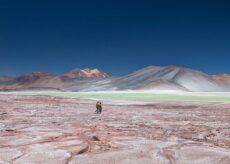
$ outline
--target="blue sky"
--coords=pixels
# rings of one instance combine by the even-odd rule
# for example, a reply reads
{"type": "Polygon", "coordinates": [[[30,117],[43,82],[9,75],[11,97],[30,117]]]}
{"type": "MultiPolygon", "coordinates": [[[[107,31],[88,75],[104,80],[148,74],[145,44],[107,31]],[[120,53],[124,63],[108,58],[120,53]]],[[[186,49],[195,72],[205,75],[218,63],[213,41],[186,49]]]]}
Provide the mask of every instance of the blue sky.
{"type": "Polygon", "coordinates": [[[157,1],[151,0],[147,1],[123,0],[110,1],[100,0],[96,1],[94,0],[76,1],[69,0],[65,1],[57,0],[53,1],[49,0],[0,0],[0,53],[1,57],[0,64],[0,75],[19,75],[30,72],[37,71],[42,71],[60,74],[68,71],[76,67],[83,68],[98,68],[113,75],[123,75],[149,65],[158,65],[163,66],[171,64],[188,67],[202,71],[209,74],[213,74],[230,73],[229,60],[230,62],[230,2],[221,0],[217,1],[210,0],[176,1],[169,0],[157,1]]]}

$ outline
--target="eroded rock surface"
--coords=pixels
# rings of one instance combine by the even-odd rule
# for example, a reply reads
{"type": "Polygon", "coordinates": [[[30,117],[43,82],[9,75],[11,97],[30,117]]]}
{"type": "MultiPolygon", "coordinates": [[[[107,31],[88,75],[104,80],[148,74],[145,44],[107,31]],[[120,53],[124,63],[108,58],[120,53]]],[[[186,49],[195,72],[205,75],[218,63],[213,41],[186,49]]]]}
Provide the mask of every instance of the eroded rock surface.
{"type": "Polygon", "coordinates": [[[230,163],[230,104],[226,103],[209,103],[187,102],[143,102],[136,100],[103,100],[103,111],[102,115],[94,114],[95,108],[95,101],[91,100],[52,97],[46,96],[28,96],[0,95],[0,164],[10,163],[21,164],[35,164],[39,163],[46,164],[76,164],[80,163],[89,164],[95,163],[106,164],[137,164],[141,163],[145,164],[162,163],[194,163],[198,164],[215,163],[227,164],[230,163]]]}

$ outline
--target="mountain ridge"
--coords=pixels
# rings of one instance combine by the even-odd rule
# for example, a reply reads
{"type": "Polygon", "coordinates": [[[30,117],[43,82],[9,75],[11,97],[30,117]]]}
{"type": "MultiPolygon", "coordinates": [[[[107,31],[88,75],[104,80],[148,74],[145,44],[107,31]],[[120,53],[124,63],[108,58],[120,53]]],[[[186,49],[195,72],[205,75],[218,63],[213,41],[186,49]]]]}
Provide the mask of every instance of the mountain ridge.
{"type": "Polygon", "coordinates": [[[0,89],[3,90],[26,89],[33,88],[50,88],[67,91],[101,91],[124,90],[169,90],[197,92],[221,92],[230,91],[230,81],[226,80],[226,77],[230,79],[228,75],[208,75],[200,71],[174,65],[164,66],[165,67],[157,66],[151,66],[145,67],[127,75],[119,77],[114,77],[96,68],[92,69],[87,68],[83,69],[76,68],[66,73],[59,75],[51,74],[44,72],[34,72],[23,75],[18,77],[13,78],[4,78],[8,80],[0,80],[0,89]]]}

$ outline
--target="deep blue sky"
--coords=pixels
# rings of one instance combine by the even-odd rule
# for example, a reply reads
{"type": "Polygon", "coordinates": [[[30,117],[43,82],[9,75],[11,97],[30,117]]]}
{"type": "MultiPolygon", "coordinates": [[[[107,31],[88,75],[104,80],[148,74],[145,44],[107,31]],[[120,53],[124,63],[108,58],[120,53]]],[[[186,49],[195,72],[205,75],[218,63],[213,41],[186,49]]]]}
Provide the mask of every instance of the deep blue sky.
{"type": "Polygon", "coordinates": [[[149,65],[167,65],[172,64],[189,67],[195,69],[211,74],[224,73],[230,73],[230,2],[227,0],[193,0],[189,1],[157,0],[102,0],[77,0],[73,1],[69,0],[0,0],[0,74],[18,75],[34,71],[46,71],[52,73],[64,73],[75,67],[84,68],[88,67],[91,68],[97,67],[113,75],[123,75],[149,65]]]}

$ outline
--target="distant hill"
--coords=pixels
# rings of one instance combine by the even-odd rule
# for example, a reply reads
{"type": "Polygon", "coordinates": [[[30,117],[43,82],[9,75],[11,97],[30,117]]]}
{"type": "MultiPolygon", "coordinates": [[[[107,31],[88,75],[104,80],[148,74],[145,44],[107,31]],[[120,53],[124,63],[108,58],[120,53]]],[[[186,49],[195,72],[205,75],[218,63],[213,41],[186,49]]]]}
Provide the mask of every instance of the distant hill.
{"type": "Polygon", "coordinates": [[[61,89],[66,85],[72,81],[76,79],[81,80],[105,78],[109,77],[109,75],[97,69],[80,69],[76,68],[65,74],[61,75],[57,75],[51,74],[44,72],[34,72],[30,73],[14,78],[10,78],[0,77],[0,89],[2,90],[25,89],[36,88],[43,89],[41,88],[47,89],[45,88],[61,89]]]}
{"type": "Polygon", "coordinates": [[[5,82],[13,80],[15,77],[7,76],[0,76],[0,82],[5,82]]]}
{"type": "Polygon", "coordinates": [[[200,92],[223,92],[230,91],[230,75],[208,75],[198,71],[183,67],[179,67],[174,65],[169,66],[163,67],[152,66],[146,67],[130,74],[122,77],[111,77],[106,73],[100,70],[96,69],[81,69],[77,68],[70,71],[62,75],[54,75],[46,73],[39,72],[35,72],[24,75],[19,77],[6,80],[0,81],[0,90],[26,89],[34,88],[45,89],[49,89],[51,88],[60,90],[73,91],[102,91],[125,90],[166,90],[177,91],[200,92]]]}
{"type": "Polygon", "coordinates": [[[213,79],[214,77],[215,79],[223,81],[230,84],[230,74],[224,74],[220,75],[213,75],[213,79]]]}

